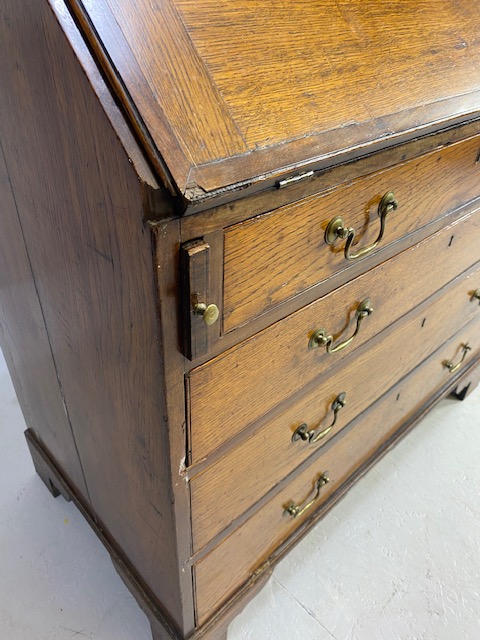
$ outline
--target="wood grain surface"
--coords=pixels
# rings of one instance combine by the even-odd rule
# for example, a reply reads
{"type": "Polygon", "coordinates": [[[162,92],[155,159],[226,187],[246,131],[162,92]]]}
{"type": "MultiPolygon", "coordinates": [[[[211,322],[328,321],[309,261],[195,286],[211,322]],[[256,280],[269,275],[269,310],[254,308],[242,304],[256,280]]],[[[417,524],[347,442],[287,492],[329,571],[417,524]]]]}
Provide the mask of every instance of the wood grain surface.
{"type": "Polygon", "coordinates": [[[0,143],[0,192],[2,231],[0,238],[0,333],[1,345],[26,422],[56,459],[64,474],[77,489],[88,497],[83,471],[73,435],[70,421],[66,411],[60,382],[51,350],[50,338],[45,322],[44,312],[37,294],[35,278],[25,245],[24,236],[0,143]]]}
{"type": "Polygon", "coordinates": [[[347,435],[341,433],[324,447],[318,450],[315,460],[305,464],[304,470],[293,479],[241,527],[196,564],[194,568],[199,621],[204,620],[264,563],[268,566],[268,558],[275,550],[285,540],[324,503],[330,498],[335,499],[335,494],[355,471],[367,463],[383,443],[394,435],[436,390],[448,385],[448,373],[442,364],[444,360],[456,356],[465,341],[475,346],[468,360],[472,362],[480,351],[479,336],[480,319],[477,318],[430,357],[424,364],[394,387],[351,425],[347,435]],[[284,508],[293,502],[297,504],[313,497],[315,479],[327,470],[331,482],[322,488],[321,496],[313,508],[295,520],[284,513],[284,508]]]}
{"type": "Polygon", "coordinates": [[[472,118],[480,112],[480,98],[475,73],[480,57],[478,33],[480,12],[469,0],[428,0],[401,3],[348,0],[314,3],[302,0],[287,6],[283,2],[195,0],[133,1],[102,0],[98,2],[71,0],[76,15],[88,16],[83,22],[87,38],[94,43],[100,59],[122,80],[121,98],[124,104],[135,104],[137,111],[128,110],[151,156],[153,148],[164,157],[180,192],[197,187],[197,195],[240,182],[262,179],[265,173],[286,171],[325,156],[333,156],[354,146],[389,145],[401,133],[408,137],[415,129],[436,128],[456,118],[472,118]],[[182,152],[176,158],[168,144],[169,132],[182,152]],[[191,167],[190,176],[184,174],[188,163],[191,167]]]}
{"type": "MultiPolygon", "coordinates": [[[[106,114],[48,4],[39,0],[23,5],[7,0],[0,5],[0,76],[5,83],[0,94],[0,135],[27,253],[50,342],[51,354],[33,367],[38,372],[37,393],[30,394],[30,401],[39,400],[30,412],[43,417],[50,394],[41,398],[42,389],[60,380],[63,401],[83,467],[92,513],[97,523],[121,551],[158,608],[184,633],[190,632],[187,600],[181,593],[182,572],[179,566],[172,499],[172,480],[166,424],[169,414],[164,388],[166,384],[156,300],[156,280],[150,232],[143,224],[144,194],[140,180],[106,114]],[[52,357],[57,376],[52,373],[52,357]]],[[[41,331],[38,344],[29,354],[25,352],[34,336],[16,337],[16,346],[26,361],[45,347],[41,331]]],[[[0,239],[6,258],[18,243],[6,224],[0,239]]],[[[61,431],[66,417],[42,431],[40,422],[34,424],[40,439],[49,439],[52,428],[61,431]]],[[[25,273],[25,294],[31,287],[31,275],[25,273]]],[[[69,440],[61,443],[68,455],[69,440]]],[[[20,250],[16,264],[23,268],[20,250]]],[[[110,96],[110,110],[116,108],[110,96]]]]}
{"type": "Polygon", "coordinates": [[[189,375],[190,395],[190,421],[192,456],[193,463],[201,460],[227,440],[334,364],[427,298],[478,260],[478,239],[480,228],[480,210],[471,216],[463,219],[331,293],[252,337],[205,364],[192,370],[189,375]],[[324,327],[337,341],[352,334],[355,326],[354,314],[359,303],[367,297],[371,297],[374,313],[364,320],[358,335],[350,348],[334,354],[327,354],[324,349],[308,349],[309,338],[315,330],[324,327]]]}
{"type": "MultiPolygon", "coordinates": [[[[228,332],[291,297],[353,265],[355,261],[349,262],[344,257],[345,240],[339,240],[333,248],[324,242],[325,229],[332,218],[341,214],[345,226],[354,228],[356,232],[356,244],[352,250],[368,246],[377,238],[381,226],[377,211],[382,196],[389,191],[393,191],[398,202],[398,209],[387,215],[385,235],[376,252],[405,235],[409,234],[471,199],[480,196],[480,165],[477,161],[480,151],[480,137],[469,140],[356,181],[351,184],[279,209],[229,228],[225,231],[224,302],[224,330],[228,332]]],[[[368,258],[360,258],[368,269],[368,258]]]]}
{"type": "Polygon", "coordinates": [[[369,342],[359,355],[354,354],[334,369],[300,400],[290,404],[274,419],[267,422],[258,432],[228,453],[217,462],[191,481],[193,542],[195,551],[200,549],[216,535],[252,506],[283,478],[406,375],[463,326],[476,317],[480,318],[480,306],[471,302],[471,293],[480,281],[480,264],[474,271],[461,277],[427,308],[414,313],[393,332],[379,340],[369,342]],[[332,422],[331,404],[340,392],[347,392],[346,405],[339,413],[335,428],[322,440],[314,444],[299,440],[292,443],[292,434],[299,425],[306,422],[308,429],[320,431],[332,422]]]}

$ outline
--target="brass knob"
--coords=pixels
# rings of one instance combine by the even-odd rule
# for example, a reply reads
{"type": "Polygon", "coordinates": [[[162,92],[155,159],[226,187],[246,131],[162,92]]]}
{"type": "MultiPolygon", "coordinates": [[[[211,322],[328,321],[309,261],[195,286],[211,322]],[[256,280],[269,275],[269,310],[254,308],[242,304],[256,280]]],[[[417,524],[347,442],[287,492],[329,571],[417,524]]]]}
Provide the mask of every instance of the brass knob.
{"type": "Polygon", "coordinates": [[[219,311],[218,307],[214,304],[199,303],[195,305],[194,310],[195,315],[202,316],[203,320],[206,325],[213,325],[218,319],[219,315],[219,311]]]}
{"type": "Polygon", "coordinates": [[[480,289],[478,289],[474,291],[471,297],[471,301],[473,301],[478,300],[480,303],[480,289]]]}

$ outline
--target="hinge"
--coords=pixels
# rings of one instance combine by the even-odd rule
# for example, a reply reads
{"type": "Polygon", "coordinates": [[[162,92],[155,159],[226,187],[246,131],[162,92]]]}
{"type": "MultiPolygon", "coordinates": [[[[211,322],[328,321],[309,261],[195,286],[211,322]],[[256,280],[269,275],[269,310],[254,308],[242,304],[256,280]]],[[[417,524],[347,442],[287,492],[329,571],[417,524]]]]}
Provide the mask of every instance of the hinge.
{"type": "Polygon", "coordinates": [[[297,174],[293,176],[280,181],[277,183],[277,187],[280,189],[284,188],[292,184],[302,181],[314,176],[314,170],[304,173],[297,174]]]}

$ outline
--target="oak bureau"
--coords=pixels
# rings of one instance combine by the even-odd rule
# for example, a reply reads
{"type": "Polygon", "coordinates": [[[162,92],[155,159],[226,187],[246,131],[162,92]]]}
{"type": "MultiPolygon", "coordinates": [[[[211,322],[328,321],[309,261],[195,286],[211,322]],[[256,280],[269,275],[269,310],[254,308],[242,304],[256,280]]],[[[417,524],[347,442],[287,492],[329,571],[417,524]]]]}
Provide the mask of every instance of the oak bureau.
{"type": "Polygon", "coordinates": [[[331,508],[360,476],[448,392],[463,399],[480,379],[480,341],[480,6],[470,0],[338,0],[286,2],[271,0],[2,0],[0,7],[0,308],[1,342],[29,429],[26,435],[37,472],[52,493],[73,500],[106,546],[116,567],[151,622],[154,640],[225,640],[229,622],[268,577],[276,561],[331,508]]]}

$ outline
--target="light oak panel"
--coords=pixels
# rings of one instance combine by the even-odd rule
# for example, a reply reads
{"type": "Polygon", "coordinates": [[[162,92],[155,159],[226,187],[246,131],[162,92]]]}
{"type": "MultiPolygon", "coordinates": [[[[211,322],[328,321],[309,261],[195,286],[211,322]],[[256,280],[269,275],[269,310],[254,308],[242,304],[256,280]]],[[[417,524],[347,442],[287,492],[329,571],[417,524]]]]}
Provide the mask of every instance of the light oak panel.
{"type": "Polygon", "coordinates": [[[416,131],[437,130],[453,121],[473,119],[480,113],[480,94],[475,74],[480,60],[479,38],[480,12],[469,0],[429,0],[402,2],[346,0],[317,3],[301,0],[287,6],[279,0],[267,4],[258,0],[127,0],[72,0],[72,7],[149,155],[161,173],[163,157],[179,191],[192,201],[236,184],[262,182],[266,175],[279,175],[322,158],[346,155],[356,146],[355,157],[361,154],[361,148],[390,146],[398,135],[404,140],[413,138],[416,131]]]}
{"type": "Polygon", "coordinates": [[[328,0],[322,3],[300,0],[288,5],[279,1],[266,3],[261,0],[218,1],[214,0],[176,0],[190,35],[241,130],[245,134],[249,149],[271,145],[354,122],[363,122],[451,96],[462,94],[478,88],[473,78],[480,57],[479,18],[472,10],[470,0],[421,0],[417,2],[392,3],[385,0],[328,0]],[[431,64],[435,60],[435,74],[431,73],[431,64]]]}

